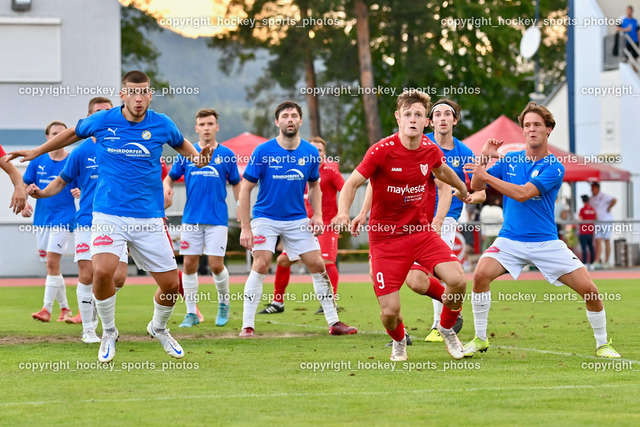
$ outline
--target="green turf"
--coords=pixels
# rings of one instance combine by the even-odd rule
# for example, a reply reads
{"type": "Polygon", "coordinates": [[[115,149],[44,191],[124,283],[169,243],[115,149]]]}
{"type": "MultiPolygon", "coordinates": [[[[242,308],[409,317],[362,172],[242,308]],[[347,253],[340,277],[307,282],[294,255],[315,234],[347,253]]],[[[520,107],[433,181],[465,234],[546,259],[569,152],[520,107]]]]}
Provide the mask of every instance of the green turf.
{"type": "MultiPolygon", "coordinates": [[[[214,325],[216,304],[207,301],[200,304],[206,322],[190,330],[177,328],[186,311],[180,302],[169,326],[187,353],[183,360],[170,359],[156,342],[143,336],[152,312],[153,286],[127,286],[118,296],[116,321],[121,335],[115,360],[103,370],[97,363],[98,346],[79,343],[81,326],[53,322],[45,324],[31,320],[30,313],[40,308],[43,288],[0,288],[3,309],[0,313],[0,425],[45,423],[52,424],[125,424],[234,425],[267,424],[290,425],[404,425],[408,424],[573,425],[639,425],[638,393],[640,389],[640,314],[636,307],[640,297],[638,280],[604,280],[596,282],[602,293],[613,300],[605,302],[609,334],[624,360],[613,362],[595,357],[595,344],[582,301],[566,301],[570,294],[565,288],[557,288],[543,282],[495,282],[492,287],[494,300],[489,321],[491,348],[482,356],[453,362],[442,345],[423,342],[432,320],[431,302],[404,289],[401,293],[405,323],[414,337],[407,362],[389,363],[388,335],[382,333],[377,304],[370,284],[341,283],[341,321],[361,328],[357,336],[329,337],[323,317],[313,314],[319,303],[288,301],[283,314],[257,316],[258,340],[235,339],[241,325],[242,302],[233,302],[231,323],[221,328],[214,325]],[[527,296],[543,302],[512,301],[527,296]]],[[[465,325],[460,335],[464,342],[473,337],[473,318],[469,302],[464,306],[465,325]]],[[[292,285],[289,290],[300,301],[312,289],[311,285],[292,285]]],[[[68,288],[68,296],[75,309],[74,288],[68,288]]],[[[241,294],[242,285],[232,285],[232,293],[241,294]]],[[[202,292],[213,292],[213,285],[204,285],[202,292]]]]}

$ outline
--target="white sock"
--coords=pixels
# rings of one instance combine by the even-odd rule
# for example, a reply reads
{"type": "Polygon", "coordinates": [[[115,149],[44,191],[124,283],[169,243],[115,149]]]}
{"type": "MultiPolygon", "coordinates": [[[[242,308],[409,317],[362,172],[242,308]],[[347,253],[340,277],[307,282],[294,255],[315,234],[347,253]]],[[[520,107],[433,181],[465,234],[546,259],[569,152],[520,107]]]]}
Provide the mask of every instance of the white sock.
{"type": "Polygon", "coordinates": [[[331,326],[339,321],[330,280],[326,271],[322,273],[315,273],[311,274],[316,295],[317,298],[322,306],[325,318],[329,326],[331,326]]]}
{"type": "Polygon", "coordinates": [[[93,325],[92,320],[94,305],[92,289],[92,284],[86,285],[78,282],[76,292],[79,312],[82,320],[83,330],[89,330],[93,329],[93,325]]]}
{"type": "Polygon", "coordinates": [[[438,325],[440,320],[441,315],[443,308],[443,303],[435,299],[432,299],[434,314],[434,321],[432,327],[432,329],[437,328],[438,325]]]}
{"type": "Polygon", "coordinates": [[[243,311],[243,324],[242,328],[255,328],[255,315],[261,299],[263,290],[263,283],[266,276],[265,274],[260,274],[253,270],[252,269],[245,284],[244,290],[243,311]]]}
{"type": "Polygon", "coordinates": [[[213,274],[214,281],[217,289],[218,295],[218,302],[221,303],[230,304],[229,285],[229,273],[225,265],[222,272],[218,274],[213,274]]]}
{"type": "Polygon", "coordinates": [[[57,287],[56,299],[61,309],[66,308],[64,309],[69,309],[68,299],[66,293],[66,288],[63,276],[59,275],[57,276],[53,276],[57,283],[57,287]]]}
{"type": "Polygon", "coordinates": [[[114,332],[116,328],[115,325],[115,315],[116,297],[116,293],[114,295],[106,299],[102,300],[95,300],[97,312],[102,322],[103,332],[114,332]]]}
{"type": "Polygon", "coordinates": [[[43,307],[50,313],[52,313],[54,301],[55,301],[57,296],[58,290],[58,284],[55,276],[47,275],[45,281],[45,289],[43,307]]]}
{"type": "Polygon", "coordinates": [[[488,316],[491,304],[491,290],[486,292],[478,293],[472,292],[471,302],[474,319],[475,335],[479,338],[486,341],[487,339],[488,316]]]}
{"type": "Polygon", "coordinates": [[[174,310],[174,306],[163,306],[157,303],[154,297],[154,312],[152,322],[153,322],[153,326],[156,331],[160,330],[161,331],[165,330],[168,322],[174,310]]]}
{"type": "Polygon", "coordinates": [[[606,320],[605,309],[599,312],[595,312],[587,310],[586,313],[589,321],[594,332],[594,336],[596,340],[597,347],[598,347],[607,343],[606,320]]]}
{"type": "Polygon", "coordinates": [[[186,306],[187,312],[188,313],[196,314],[196,310],[198,287],[198,273],[191,274],[187,274],[183,273],[182,278],[183,287],[184,291],[184,298],[186,306]]]}

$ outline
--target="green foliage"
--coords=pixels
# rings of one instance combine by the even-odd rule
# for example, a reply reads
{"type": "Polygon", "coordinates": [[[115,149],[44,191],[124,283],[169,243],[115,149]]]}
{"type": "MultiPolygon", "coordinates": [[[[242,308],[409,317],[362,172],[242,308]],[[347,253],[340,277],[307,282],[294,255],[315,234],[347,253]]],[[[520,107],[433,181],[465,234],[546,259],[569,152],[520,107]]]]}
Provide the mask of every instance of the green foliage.
{"type": "Polygon", "coordinates": [[[154,18],[148,15],[131,5],[127,7],[121,7],[121,50],[122,74],[134,69],[142,70],[149,76],[154,87],[157,89],[169,86],[169,83],[163,79],[158,69],[158,65],[157,61],[160,54],[152,42],[146,35],[151,32],[159,32],[163,31],[154,18]]]}

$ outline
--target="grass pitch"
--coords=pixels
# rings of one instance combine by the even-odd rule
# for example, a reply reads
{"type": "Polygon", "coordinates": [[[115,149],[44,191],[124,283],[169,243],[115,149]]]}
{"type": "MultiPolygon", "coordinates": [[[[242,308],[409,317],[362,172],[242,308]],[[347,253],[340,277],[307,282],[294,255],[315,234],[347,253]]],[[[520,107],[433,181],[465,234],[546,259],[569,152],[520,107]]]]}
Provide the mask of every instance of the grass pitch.
{"type": "MultiPolygon", "coordinates": [[[[103,367],[97,361],[98,344],[87,345],[80,342],[81,326],[53,322],[45,324],[31,320],[30,314],[40,308],[43,289],[39,288],[0,288],[3,309],[0,314],[0,425],[45,423],[126,425],[130,424],[229,425],[272,424],[285,425],[426,425],[475,424],[508,425],[640,425],[640,336],[638,332],[640,288],[637,280],[601,280],[596,282],[605,299],[609,334],[624,360],[606,360],[595,357],[595,342],[581,302],[567,288],[557,288],[541,281],[497,282],[492,285],[493,303],[489,319],[490,349],[480,356],[453,362],[442,344],[423,342],[432,321],[431,301],[404,288],[401,293],[405,323],[415,342],[408,350],[409,362],[389,362],[390,348],[383,347],[389,340],[380,323],[378,305],[369,283],[340,283],[341,320],[360,329],[356,336],[330,337],[323,316],[313,314],[320,304],[309,300],[312,284],[290,286],[284,314],[257,315],[257,339],[245,340],[236,338],[241,326],[242,301],[232,301],[231,320],[226,327],[215,327],[216,302],[202,301],[199,306],[206,320],[194,329],[177,328],[185,313],[184,303],[179,303],[169,325],[187,355],[178,361],[165,354],[158,342],[144,335],[153,310],[151,299],[156,286],[127,286],[118,294],[116,320],[120,334],[115,361],[103,367]]],[[[473,319],[470,302],[463,309],[465,324],[460,334],[463,343],[473,338],[473,319]]],[[[75,289],[68,288],[67,294],[75,314],[75,289]]],[[[215,294],[214,285],[203,285],[199,292],[215,294]]],[[[231,285],[232,296],[242,294],[242,285],[231,285]]]]}

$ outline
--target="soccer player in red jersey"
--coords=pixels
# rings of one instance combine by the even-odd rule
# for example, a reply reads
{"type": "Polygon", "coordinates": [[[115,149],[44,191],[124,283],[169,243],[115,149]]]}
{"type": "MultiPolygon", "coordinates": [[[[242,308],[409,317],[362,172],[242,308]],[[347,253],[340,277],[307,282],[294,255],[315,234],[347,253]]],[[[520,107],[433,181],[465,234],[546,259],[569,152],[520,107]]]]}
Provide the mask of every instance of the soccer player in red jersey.
{"type": "Polygon", "coordinates": [[[406,91],[398,97],[395,115],[399,131],[373,145],[343,187],[339,200],[338,214],[333,222],[337,225],[349,224],[349,209],[354,200],[356,189],[370,177],[373,193],[369,232],[371,268],[375,292],[381,308],[381,322],[393,340],[392,361],[407,360],[405,332],[400,307],[399,291],[413,263],[417,262],[448,284],[442,298],[444,304],[439,329],[450,355],[455,359],[463,358],[463,347],[452,328],[461,309],[466,287],[464,272],[455,254],[431,227],[428,213],[435,211],[435,197],[429,197],[429,182],[432,172],[435,177],[457,189],[461,199],[467,199],[467,187],[443,160],[444,155],[435,143],[423,135],[430,106],[430,97],[422,92],[406,91]]]}
{"type": "MultiPolygon", "coordinates": [[[[581,246],[583,260],[588,270],[592,270],[595,259],[595,255],[593,243],[594,231],[594,223],[585,223],[579,225],[579,238],[581,246]],[[587,248],[589,253],[589,258],[587,255],[587,248]]],[[[579,212],[579,217],[581,221],[592,220],[597,220],[597,212],[589,202],[589,195],[582,195],[581,198],[584,204],[582,208],[579,212]]]]}
{"type": "MultiPolygon", "coordinates": [[[[313,137],[308,140],[318,149],[321,160],[319,167],[320,179],[320,187],[322,194],[322,212],[324,224],[324,231],[318,238],[324,264],[332,285],[334,295],[337,295],[337,290],[339,274],[336,264],[338,245],[339,231],[331,226],[331,221],[337,214],[337,193],[342,189],[344,182],[336,163],[326,161],[326,143],[321,137],[313,137]]],[[[280,313],[284,311],[284,294],[289,283],[291,267],[299,258],[283,252],[277,259],[277,266],[274,290],[274,300],[258,314],[280,313]]],[[[305,203],[309,218],[314,214],[309,201],[305,198],[305,203]]],[[[324,314],[321,306],[315,314],[324,314]]]]}

